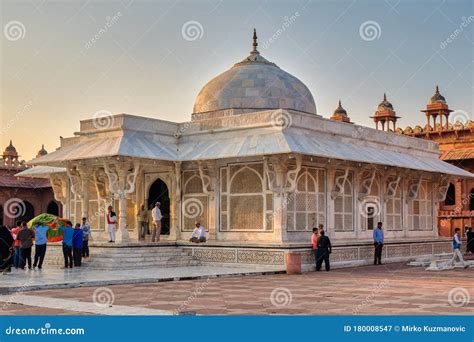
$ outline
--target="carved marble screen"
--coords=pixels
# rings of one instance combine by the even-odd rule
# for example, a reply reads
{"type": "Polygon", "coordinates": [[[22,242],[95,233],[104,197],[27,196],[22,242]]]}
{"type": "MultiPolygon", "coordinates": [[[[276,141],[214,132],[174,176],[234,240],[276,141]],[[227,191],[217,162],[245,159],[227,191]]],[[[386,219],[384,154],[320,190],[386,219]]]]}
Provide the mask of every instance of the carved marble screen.
{"type": "Polygon", "coordinates": [[[432,222],[433,218],[432,211],[431,192],[429,190],[428,185],[428,181],[423,180],[420,186],[417,197],[414,199],[409,201],[408,206],[408,221],[410,230],[432,230],[432,222]]]}
{"type": "Polygon", "coordinates": [[[263,170],[263,163],[248,163],[246,164],[230,164],[226,167],[220,168],[220,182],[221,186],[220,205],[220,231],[269,231],[273,230],[273,193],[267,189],[265,176],[263,170]]]}
{"type": "Polygon", "coordinates": [[[208,218],[209,206],[208,195],[203,192],[203,186],[201,178],[198,171],[185,171],[183,174],[183,190],[182,213],[182,231],[193,231],[196,221],[199,221],[202,225],[208,229],[209,220],[208,218]]]}
{"type": "MultiPolygon", "coordinates": [[[[386,221],[384,225],[386,229],[392,231],[403,230],[403,223],[402,219],[403,215],[402,194],[402,180],[400,180],[396,191],[392,197],[388,198],[385,202],[386,221]]],[[[391,182],[396,181],[397,176],[389,176],[387,180],[387,184],[391,182]]]]}
{"type": "Polygon", "coordinates": [[[296,189],[294,193],[288,194],[287,201],[287,231],[311,231],[313,227],[316,227],[320,224],[326,224],[326,202],[325,171],[321,169],[306,167],[302,167],[298,176],[296,189]]]}
{"type": "MultiPolygon", "coordinates": [[[[344,183],[342,191],[338,195],[334,200],[334,229],[337,231],[354,231],[354,175],[352,171],[350,171],[344,183]]],[[[345,171],[341,170],[337,170],[335,176],[336,178],[344,175],[345,171]]]]}

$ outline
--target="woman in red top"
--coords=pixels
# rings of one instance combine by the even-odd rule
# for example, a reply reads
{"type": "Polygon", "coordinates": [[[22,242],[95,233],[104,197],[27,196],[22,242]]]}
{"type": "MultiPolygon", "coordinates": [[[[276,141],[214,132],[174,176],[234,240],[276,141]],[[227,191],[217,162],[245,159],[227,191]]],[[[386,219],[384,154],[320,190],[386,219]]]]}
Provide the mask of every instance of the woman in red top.
{"type": "Polygon", "coordinates": [[[12,235],[14,240],[14,250],[13,265],[17,270],[20,266],[20,242],[17,238],[18,233],[21,229],[21,221],[17,221],[17,226],[11,230],[12,235]]]}
{"type": "Polygon", "coordinates": [[[311,237],[312,250],[314,255],[315,261],[316,264],[317,262],[317,257],[318,259],[317,250],[317,246],[318,232],[318,228],[314,227],[312,231],[313,231],[313,233],[311,237]]]}

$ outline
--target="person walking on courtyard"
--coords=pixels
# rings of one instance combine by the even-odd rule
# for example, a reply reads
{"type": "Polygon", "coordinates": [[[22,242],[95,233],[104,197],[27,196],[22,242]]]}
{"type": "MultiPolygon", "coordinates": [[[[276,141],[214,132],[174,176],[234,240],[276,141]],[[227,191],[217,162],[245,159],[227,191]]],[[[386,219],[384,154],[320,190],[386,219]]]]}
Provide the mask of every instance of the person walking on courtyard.
{"type": "Polygon", "coordinates": [[[4,225],[0,225],[0,272],[5,273],[11,273],[11,267],[13,263],[14,249],[13,251],[14,240],[10,230],[4,225]]]}
{"type": "Polygon", "coordinates": [[[194,230],[189,241],[195,243],[206,242],[206,231],[205,227],[200,224],[200,222],[196,222],[194,230]]]}
{"type": "Polygon", "coordinates": [[[375,250],[374,251],[374,265],[382,265],[382,254],[384,242],[384,233],[382,229],[382,222],[378,222],[377,224],[377,228],[373,230],[373,237],[375,250]]]}
{"type": "Polygon", "coordinates": [[[314,256],[316,267],[317,269],[317,263],[318,259],[317,250],[318,230],[318,228],[314,227],[312,230],[311,240],[312,250],[314,256]]]}
{"type": "Polygon", "coordinates": [[[152,231],[151,241],[154,242],[156,237],[156,242],[160,242],[161,226],[162,214],[160,208],[161,204],[162,203],[158,202],[155,204],[155,208],[152,211],[153,224],[152,231]]]}
{"type": "Polygon", "coordinates": [[[332,252],[332,247],[330,239],[325,235],[325,231],[324,230],[320,230],[319,232],[320,236],[317,241],[317,258],[316,271],[320,271],[322,264],[323,260],[325,264],[325,269],[326,271],[330,271],[330,265],[329,256],[332,252]]]}
{"type": "Polygon", "coordinates": [[[82,256],[84,258],[88,258],[89,256],[89,240],[91,236],[91,233],[90,226],[87,222],[87,218],[83,216],[82,221],[81,229],[83,233],[83,237],[82,256]]]}
{"type": "Polygon", "coordinates": [[[460,228],[456,228],[455,231],[452,242],[453,250],[453,256],[449,264],[453,266],[455,265],[456,259],[458,259],[461,265],[465,268],[469,266],[467,262],[464,261],[461,251],[461,245],[460,228]]]}
{"type": "Polygon", "coordinates": [[[466,253],[470,252],[473,253],[474,253],[474,234],[471,227],[468,227],[466,234],[467,240],[466,253]]]}
{"type": "Polygon", "coordinates": [[[14,241],[14,250],[13,265],[17,270],[20,266],[20,258],[21,260],[20,251],[20,242],[17,238],[17,236],[19,232],[22,228],[21,227],[21,221],[17,221],[16,226],[11,231],[14,241]]]}
{"type": "Polygon", "coordinates": [[[74,230],[72,226],[72,222],[68,221],[67,221],[65,226],[59,228],[60,230],[63,234],[63,240],[62,247],[65,265],[64,267],[65,269],[69,268],[73,268],[73,257],[72,253],[73,247],[73,242],[74,230]]]}
{"type": "Polygon", "coordinates": [[[26,222],[21,222],[22,229],[18,232],[17,238],[20,242],[20,257],[21,259],[20,268],[24,270],[27,263],[30,270],[32,267],[31,253],[33,242],[35,236],[34,231],[28,228],[26,222]]]}
{"type": "Polygon", "coordinates": [[[47,233],[50,227],[46,225],[35,225],[35,252],[33,268],[39,267],[37,269],[42,269],[43,262],[45,257],[47,246],[47,233]]]}
{"type": "Polygon", "coordinates": [[[116,214],[113,210],[113,208],[110,204],[108,207],[107,218],[107,223],[109,238],[109,243],[114,243],[115,241],[115,237],[117,218],[116,214]]]}
{"type": "Polygon", "coordinates": [[[77,223],[75,226],[73,236],[73,242],[72,240],[73,248],[73,256],[74,266],[76,267],[80,267],[82,262],[82,258],[83,238],[83,232],[81,228],[81,224],[77,223]]]}
{"type": "Polygon", "coordinates": [[[148,211],[145,206],[146,205],[142,204],[139,211],[138,212],[137,216],[138,220],[138,228],[139,226],[138,232],[139,236],[139,240],[145,240],[145,238],[147,233],[148,225],[148,211]]]}

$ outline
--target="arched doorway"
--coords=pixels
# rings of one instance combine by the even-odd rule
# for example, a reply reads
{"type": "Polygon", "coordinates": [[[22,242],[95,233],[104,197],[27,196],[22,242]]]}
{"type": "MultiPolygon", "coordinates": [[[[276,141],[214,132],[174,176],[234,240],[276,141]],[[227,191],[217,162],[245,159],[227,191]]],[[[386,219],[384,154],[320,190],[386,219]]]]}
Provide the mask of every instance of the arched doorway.
{"type": "Polygon", "coordinates": [[[34,207],[30,202],[26,201],[22,201],[22,203],[17,203],[17,208],[15,212],[17,213],[16,219],[20,221],[24,221],[27,222],[34,218],[35,216],[35,211],[34,207]]]}
{"type": "Polygon", "coordinates": [[[170,235],[170,201],[168,188],[164,181],[158,179],[150,186],[148,194],[148,209],[152,210],[156,202],[161,202],[161,211],[163,216],[162,223],[161,235],[170,235]]]}
{"type": "Polygon", "coordinates": [[[444,204],[447,205],[455,205],[455,185],[451,183],[450,183],[447,191],[445,200],[444,204]]]}
{"type": "Polygon", "coordinates": [[[59,216],[59,208],[58,204],[54,201],[52,201],[48,204],[46,213],[54,215],[59,216]]]}
{"type": "Polygon", "coordinates": [[[474,211],[474,189],[471,189],[469,196],[469,209],[470,211],[474,211]]]}

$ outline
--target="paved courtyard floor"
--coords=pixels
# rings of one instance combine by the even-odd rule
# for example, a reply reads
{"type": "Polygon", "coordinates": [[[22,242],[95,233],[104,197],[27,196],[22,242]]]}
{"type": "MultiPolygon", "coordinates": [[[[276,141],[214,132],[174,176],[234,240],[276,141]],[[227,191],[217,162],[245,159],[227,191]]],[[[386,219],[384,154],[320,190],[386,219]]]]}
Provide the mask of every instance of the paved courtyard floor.
{"type": "Polygon", "coordinates": [[[368,266],[307,273],[300,275],[272,274],[217,278],[205,278],[165,282],[55,289],[7,294],[0,296],[1,315],[58,315],[73,314],[86,315],[90,314],[109,315],[166,315],[193,312],[204,315],[258,315],[281,314],[316,315],[474,315],[474,269],[457,269],[440,272],[429,272],[420,267],[411,267],[404,264],[392,264],[380,266],[368,266]]]}

